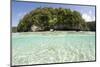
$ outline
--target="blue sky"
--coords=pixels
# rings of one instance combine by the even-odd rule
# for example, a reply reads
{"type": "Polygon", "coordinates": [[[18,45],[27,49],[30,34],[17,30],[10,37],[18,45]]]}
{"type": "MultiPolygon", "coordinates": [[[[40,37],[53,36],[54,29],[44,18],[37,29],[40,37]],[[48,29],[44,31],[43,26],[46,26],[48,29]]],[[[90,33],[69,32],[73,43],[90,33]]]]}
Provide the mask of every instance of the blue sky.
{"type": "Polygon", "coordinates": [[[65,8],[73,10],[75,10],[81,13],[83,18],[86,20],[84,21],[94,21],[95,19],[95,7],[93,6],[85,6],[73,5],[69,5],[65,4],[67,5],[63,4],[53,4],[51,3],[47,4],[49,3],[45,3],[31,2],[26,2],[12,1],[12,26],[17,26],[20,20],[21,19],[22,19],[24,15],[37,8],[38,7],[50,7],[57,8],[62,7],[60,8],[65,8]]]}

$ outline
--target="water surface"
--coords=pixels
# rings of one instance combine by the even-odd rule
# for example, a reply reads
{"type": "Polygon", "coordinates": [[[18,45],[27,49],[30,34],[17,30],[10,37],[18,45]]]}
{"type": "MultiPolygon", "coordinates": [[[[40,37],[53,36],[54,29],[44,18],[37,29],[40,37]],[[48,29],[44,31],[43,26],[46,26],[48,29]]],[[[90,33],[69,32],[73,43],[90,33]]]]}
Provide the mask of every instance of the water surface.
{"type": "Polygon", "coordinates": [[[72,31],[66,32],[56,31],[54,32],[29,32],[25,33],[27,32],[21,33],[12,33],[12,64],[15,65],[22,65],[37,64],[54,63],[66,62],[70,62],[85,61],[91,61],[95,60],[95,33],[93,32],[76,32],[72,31]]]}

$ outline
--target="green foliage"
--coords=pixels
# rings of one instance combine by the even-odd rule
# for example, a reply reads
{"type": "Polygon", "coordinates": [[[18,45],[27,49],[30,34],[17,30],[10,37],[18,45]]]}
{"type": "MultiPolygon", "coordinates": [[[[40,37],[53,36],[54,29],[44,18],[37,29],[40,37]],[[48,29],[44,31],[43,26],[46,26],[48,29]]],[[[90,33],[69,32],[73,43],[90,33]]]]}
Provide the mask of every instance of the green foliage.
{"type": "Polygon", "coordinates": [[[55,28],[56,25],[58,30],[61,28],[61,29],[70,30],[78,30],[76,29],[81,30],[89,30],[86,23],[85,22],[82,17],[80,13],[76,11],[71,11],[70,9],[58,8],[53,8],[45,7],[43,8],[38,8],[25,15],[23,19],[21,19],[19,23],[17,28],[18,32],[24,32],[31,31],[31,26],[34,25],[35,25],[41,28],[41,30],[50,30],[51,28],[55,28]],[[59,27],[61,24],[63,28],[59,27]]]}
{"type": "Polygon", "coordinates": [[[90,31],[96,31],[96,26],[95,21],[91,21],[93,22],[87,22],[87,26],[88,26],[90,31]]]}
{"type": "Polygon", "coordinates": [[[12,32],[17,32],[17,27],[12,27],[12,32]]]}

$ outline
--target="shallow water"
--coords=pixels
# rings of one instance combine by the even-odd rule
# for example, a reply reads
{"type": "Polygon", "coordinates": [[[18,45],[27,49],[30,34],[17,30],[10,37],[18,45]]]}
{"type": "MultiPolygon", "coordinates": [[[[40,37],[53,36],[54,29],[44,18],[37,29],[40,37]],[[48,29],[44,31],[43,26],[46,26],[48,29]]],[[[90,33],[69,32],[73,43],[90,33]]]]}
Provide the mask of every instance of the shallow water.
{"type": "Polygon", "coordinates": [[[67,32],[62,32],[64,31],[60,32],[59,31],[57,32],[37,32],[21,33],[12,33],[12,65],[22,65],[37,64],[54,63],[66,62],[70,62],[85,61],[91,61],[95,60],[95,33],[93,32],[71,32],[73,31],[67,32]]]}

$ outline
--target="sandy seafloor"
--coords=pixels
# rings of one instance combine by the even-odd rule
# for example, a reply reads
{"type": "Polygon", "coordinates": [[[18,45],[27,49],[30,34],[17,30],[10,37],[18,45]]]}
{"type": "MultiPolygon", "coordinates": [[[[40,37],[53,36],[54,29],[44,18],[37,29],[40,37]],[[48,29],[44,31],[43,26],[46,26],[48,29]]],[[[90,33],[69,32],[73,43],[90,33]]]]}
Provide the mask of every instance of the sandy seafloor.
{"type": "Polygon", "coordinates": [[[67,32],[63,31],[55,31],[53,32],[28,32],[16,33],[12,33],[12,65],[22,65],[39,64],[54,63],[71,62],[88,61],[94,61],[95,59],[95,32],[88,32],[84,31],[83,33],[83,31],[79,32],[71,31],[67,32]]]}

